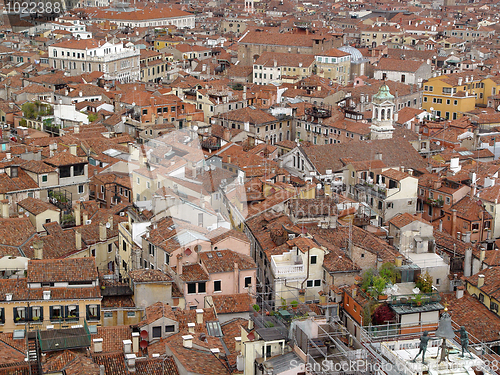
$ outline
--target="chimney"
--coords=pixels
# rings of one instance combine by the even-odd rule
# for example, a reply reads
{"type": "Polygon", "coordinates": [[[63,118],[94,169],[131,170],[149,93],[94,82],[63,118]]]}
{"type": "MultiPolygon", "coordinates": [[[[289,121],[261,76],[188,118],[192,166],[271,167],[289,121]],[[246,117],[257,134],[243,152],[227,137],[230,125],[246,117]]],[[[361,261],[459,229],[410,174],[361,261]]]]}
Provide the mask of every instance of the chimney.
{"type": "Polygon", "coordinates": [[[75,205],[74,210],[75,224],[76,226],[80,226],[81,224],[81,210],[80,203],[78,200],[75,205]]]}
{"type": "Polygon", "coordinates": [[[442,232],[443,230],[443,223],[442,218],[439,222],[439,232],[442,232]]]}
{"type": "Polygon", "coordinates": [[[464,287],[462,286],[458,286],[456,290],[456,298],[459,299],[463,297],[464,293],[464,287]]]}
{"type": "Polygon", "coordinates": [[[139,349],[140,333],[138,332],[133,332],[132,335],[132,349],[133,353],[139,353],[139,349]]]}
{"type": "Polygon", "coordinates": [[[103,339],[101,338],[95,338],[97,339],[93,339],[94,349],[94,353],[101,353],[103,350],[103,339]]]}
{"type": "Polygon", "coordinates": [[[389,236],[387,237],[389,245],[392,246],[394,245],[394,238],[393,236],[389,236]]]}
{"type": "Polygon", "coordinates": [[[101,222],[100,224],[99,222],[99,237],[100,241],[105,241],[107,238],[107,231],[106,224],[101,222]]]}
{"type": "Polygon", "coordinates": [[[123,350],[125,355],[132,353],[132,341],[128,339],[124,340],[122,340],[123,346],[123,350]]]}
{"type": "Polygon", "coordinates": [[[457,222],[456,224],[457,216],[457,211],[456,209],[452,209],[452,220],[451,224],[452,228],[452,237],[456,239],[457,232],[456,230],[457,228],[456,229],[457,222]]]}
{"type": "Polygon", "coordinates": [[[77,156],[77,146],[76,144],[72,144],[70,145],[69,146],[69,150],[70,154],[75,155],[73,156],[77,156]]]}
{"type": "Polygon", "coordinates": [[[196,314],[197,324],[203,324],[203,316],[204,310],[202,309],[196,309],[196,314]]]}
{"type": "Polygon", "coordinates": [[[73,129],[74,134],[79,134],[80,132],[80,125],[84,123],[80,122],[79,125],[75,125],[73,129]]]}
{"type": "Polygon", "coordinates": [[[83,211],[82,214],[82,224],[86,225],[86,224],[88,220],[88,215],[87,211],[83,211]]]}
{"type": "Polygon", "coordinates": [[[187,324],[188,326],[188,331],[190,334],[194,334],[195,332],[195,328],[196,324],[194,323],[189,323],[187,324]]]}
{"type": "Polygon", "coordinates": [[[99,368],[99,375],[105,375],[105,367],[104,365],[100,365],[99,368]]]}
{"type": "Polygon", "coordinates": [[[182,335],[183,343],[183,347],[186,348],[192,348],[192,344],[193,336],[191,335],[184,335],[183,337],[182,335]]]}
{"type": "Polygon", "coordinates": [[[228,156],[227,159],[227,163],[230,164],[231,164],[231,156],[228,156]]]}
{"type": "Polygon", "coordinates": [[[38,259],[39,260],[43,259],[43,240],[39,239],[33,243],[34,253],[34,259],[38,259]]]}
{"type": "Polygon", "coordinates": [[[109,215],[108,217],[109,229],[113,229],[113,215],[109,215]]]}
{"type": "Polygon", "coordinates": [[[480,250],[480,262],[483,262],[485,258],[485,254],[486,252],[484,247],[481,247],[480,250]]]}
{"type": "Polygon", "coordinates": [[[233,293],[239,293],[239,265],[235,260],[234,265],[234,280],[235,292],[233,293]]]}
{"type": "Polygon", "coordinates": [[[352,296],[352,298],[356,298],[357,294],[357,288],[355,287],[353,287],[351,292],[352,296]]]}
{"type": "Polygon", "coordinates": [[[241,337],[235,337],[235,352],[240,352],[241,350],[241,337]]]}
{"type": "Polygon", "coordinates": [[[401,267],[402,265],[402,261],[403,259],[401,255],[400,255],[396,257],[395,262],[395,266],[397,267],[401,267]]]}
{"type": "Polygon", "coordinates": [[[76,229],[75,232],[75,246],[77,250],[81,250],[82,248],[82,242],[81,231],[78,229],[76,229]]]}
{"type": "Polygon", "coordinates": [[[478,276],[477,287],[480,288],[484,286],[484,276],[485,275],[481,274],[479,275],[478,276]]]}
{"type": "Polygon", "coordinates": [[[136,359],[136,355],[132,353],[133,354],[126,354],[125,357],[126,362],[127,366],[127,370],[130,372],[135,373],[136,369],[135,365],[136,359]]]}
{"type": "Polygon", "coordinates": [[[1,214],[2,218],[8,218],[10,217],[9,210],[9,200],[7,199],[5,199],[1,201],[1,214]]]}
{"type": "Polygon", "coordinates": [[[177,256],[177,275],[182,275],[183,268],[182,265],[182,256],[183,255],[179,254],[177,256]]]}

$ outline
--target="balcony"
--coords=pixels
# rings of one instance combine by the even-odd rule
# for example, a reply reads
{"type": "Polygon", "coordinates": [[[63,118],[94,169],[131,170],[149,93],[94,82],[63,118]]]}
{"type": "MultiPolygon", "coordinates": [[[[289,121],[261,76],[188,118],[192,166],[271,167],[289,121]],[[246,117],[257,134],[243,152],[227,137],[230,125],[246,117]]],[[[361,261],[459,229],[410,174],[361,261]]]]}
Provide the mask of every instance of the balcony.
{"type": "Polygon", "coordinates": [[[290,253],[285,253],[282,255],[278,255],[272,256],[271,265],[273,272],[276,277],[304,273],[305,268],[300,256],[295,256],[290,253]]]}
{"type": "Polygon", "coordinates": [[[367,195],[370,195],[382,200],[385,200],[387,197],[387,193],[385,188],[384,187],[364,182],[365,183],[361,183],[355,184],[355,189],[359,192],[363,192],[367,195]]]}

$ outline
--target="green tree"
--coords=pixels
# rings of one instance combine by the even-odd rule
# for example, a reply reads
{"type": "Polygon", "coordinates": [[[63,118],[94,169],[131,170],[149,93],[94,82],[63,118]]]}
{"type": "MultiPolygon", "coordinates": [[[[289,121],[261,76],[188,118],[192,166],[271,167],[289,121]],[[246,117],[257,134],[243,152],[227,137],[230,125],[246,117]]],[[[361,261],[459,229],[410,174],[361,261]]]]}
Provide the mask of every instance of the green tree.
{"type": "Polygon", "coordinates": [[[90,123],[96,121],[97,119],[97,114],[91,113],[89,114],[88,115],[88,119],[90,123]]]}
{"type": "Polygon", "coordinates": [[[24,103],[21,108],[25,117],[29,119],[36,119],[37,110],[35,104],[30,102],[26,102],[28,103],[24,103]]]}
{"type": "Polygon", "coordinates": [[[433,278],[432,277],[427,270],[424,274],[420,274],[417,278],[415,283],[422,293],[431,293],[432,291],[433,278]]]}
{"type": "Polygon", "coordinates": [[[399,273],[396,269],[395,265],[393,263],[387,262],[381,266],[381,267],[379,271],[379,275],[387,280],[389,283],[394,284],[396,283],[399,273]]]}

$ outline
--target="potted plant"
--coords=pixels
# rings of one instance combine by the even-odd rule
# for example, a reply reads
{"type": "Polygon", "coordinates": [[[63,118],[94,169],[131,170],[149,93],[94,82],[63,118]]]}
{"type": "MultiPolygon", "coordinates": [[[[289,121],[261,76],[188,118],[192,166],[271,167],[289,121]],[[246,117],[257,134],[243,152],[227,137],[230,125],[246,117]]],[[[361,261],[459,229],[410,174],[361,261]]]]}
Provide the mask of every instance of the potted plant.
{"type": "Polygon", "coordinates": [[[38,321],[41,319],[39,318],[41,317],[35,316],[31,319],[34,321],[38,321]]]}
{"type": "Polygon", "coordinates": [[[21,318],[20,317],[16,317],[15,320],[16,322],[20,321],[21,318]]]}
{"type": "Polygon", "coordinates": [[[415,297],[415,301],[417,305],[417,306],[421,306],[422,302],[422,296],[421,294],[417,294],[415,297]]]}
{"type": "Polygon", "coordinates": [[[292,303],[290,303],[294,311],[295,310],[296,310],[298,306],[298,301],[294,300],[292,301],[290,302],[292,303]]]}
{"type": "Polygon", "coordinates": [[[254,316],[257,317],[258,313],[260,310],[260,306],[256,304],[254,304],[253,307],[254,312],[254,316]]]}

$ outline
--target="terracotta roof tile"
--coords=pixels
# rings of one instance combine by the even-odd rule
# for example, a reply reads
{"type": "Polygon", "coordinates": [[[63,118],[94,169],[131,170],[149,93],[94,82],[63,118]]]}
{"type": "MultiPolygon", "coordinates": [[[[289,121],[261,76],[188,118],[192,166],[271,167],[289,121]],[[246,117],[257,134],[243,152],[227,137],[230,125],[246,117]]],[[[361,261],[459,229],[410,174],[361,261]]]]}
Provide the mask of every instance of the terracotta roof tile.
{"type": "Polygon", "coordinates": [[[60,209],[53,205],[47,202],[45,202],[39,199],[35,198],[28,197],[18,203],[18,205],[30,213],[34,215],[38,215],[48,210],[60,212],[60,209]]]}
{"type": "Polygon", "coordinates": [[[97,280],[98,276],[94,258],[76,258],[74,259],[61,259],[39,260],[31,260],[28,262],[27,277],[30,282],[56,282],[79,281],[93,281],[97,280]]]}
{"type": "Polygon", "coordinates": [[[244,313],[251,311],[251,306],[255,303],[255,299],[248,294],[237,294],[225,295],[217,294],[212,296],[212,300],[217,314],[244,313]]]}

